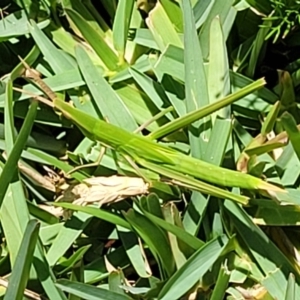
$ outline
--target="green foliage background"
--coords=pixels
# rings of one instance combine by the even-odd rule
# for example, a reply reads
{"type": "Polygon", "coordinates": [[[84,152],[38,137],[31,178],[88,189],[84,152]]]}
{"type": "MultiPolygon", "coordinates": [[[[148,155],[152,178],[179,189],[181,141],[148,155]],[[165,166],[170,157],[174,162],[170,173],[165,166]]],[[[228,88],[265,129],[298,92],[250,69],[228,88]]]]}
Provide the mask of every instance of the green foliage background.
{"type": "MultiPolygon", "coordinates": [[[[162,0],[158,1],[110,0],[16,0],[0,2],[0,147],[2,151],[0,158],[0,230],[1,238],[0,265],[0,294],[5,299],[162,299],[166,300],[181,299],[300,299],[299,239],[300,209],[299,177],[300,173],[299,92],[300,84],[299,1],[251,0],[162,0]],[[142,126],[141,134],[161,144],[211,164],[249,174],[281,188],[281,192],[238,188],[242,174],[233,187],[224,187],[224,174],[220,172],[220,180],[204,189],[203,184],[186,175],[179,163],[176,170],[179,180],[149,168],[130,164],[116,148],[102,151],[106,145],[90,139],[94,127],[85,135],[69,120],[51,108],[34,100],[38,94],[46,97],[42,89],[27,75],[19,57],[23,58],[55,93],[58,98],[70,102],[79,110],[131,132],[142,126]],[[65,186],[82,183],[86,178],[116,175],[143,177],[152,182],[148,193],[98,207],[97,203],[86,206],[54,202],[63,192],[65,186]],[[65,219],[48,211],[55,205],[75,212],[65,219]],[[241,95],[253,82],[264,76],[267,84],[241,95]],[[212,108],[231,94],[236,97],[232,104],[218,109],[212,108]],[[206,117],[191,121],[185,116],[196,111],[206,117]],[[70,171],[79,166],[96,162],[101,152],[103,156],[100,163],[70,171]],[[183,122],[179,129],[170,129],[177,119],[183,122]]],[[[204,182],[215,176],[208,168],[204,182]]]]}

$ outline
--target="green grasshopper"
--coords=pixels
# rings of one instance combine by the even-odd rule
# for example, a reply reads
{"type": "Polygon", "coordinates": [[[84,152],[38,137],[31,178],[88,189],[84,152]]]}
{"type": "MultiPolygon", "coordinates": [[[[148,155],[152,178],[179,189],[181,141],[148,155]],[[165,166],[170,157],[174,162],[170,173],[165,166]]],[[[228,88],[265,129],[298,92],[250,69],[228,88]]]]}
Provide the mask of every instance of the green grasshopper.
{"type": "Polygon", "coordinates": [[[139,165],[168,178],[170,178],[177,184],[189,187],[202,192],[223,198],[231,199],[246,204],[248,199],[247,197],[233,194],[227,191],[200,181],[201,180],[221,186],[232,187],[236,187],[253,190],[262,190],[273,196],[277,193],[284,193],[285,191],[280,188],[248,174],[242,173],[213,165],[208,163],[181,153],[164,145],[157,143],[146,137],[133,133],[127,131],[114,125],[93,117],[87,114],[56,97],[55,93],[38,77],[33,73],[23,60],[24,65],[31,73],[33,78],[43,91],[52,101],[46,100],[44,102],[60,112],[67,118],[71,120],[83,133],[87,137],[102,144],[107,147],[114,149],[115,151],[139,165]]]}

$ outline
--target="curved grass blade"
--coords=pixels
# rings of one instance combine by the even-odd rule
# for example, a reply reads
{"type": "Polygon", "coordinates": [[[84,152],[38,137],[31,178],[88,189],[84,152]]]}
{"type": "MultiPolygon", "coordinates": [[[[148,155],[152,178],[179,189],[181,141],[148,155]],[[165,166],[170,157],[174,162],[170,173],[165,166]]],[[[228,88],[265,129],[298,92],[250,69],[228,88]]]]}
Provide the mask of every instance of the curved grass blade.
{"type": "Polygon", "coordinates": [[[211,267],[220,256],[225,249],[227,244],[227,242],[224,243],[220,238],[216,238],[211,241],[207,243],[192,255],[187,261],[167,282],[162,289],[158,297],[160,300],[177,299],[181,296],[185,294],[196,282],[200,280],[202,276],[206,274],[211,267]]]}
{"type": "Polygon", "coordinates": [[[117,226],[118,234],[119,237],[122,242],[124,248],[133,267],[138,275],[142,278],[149,278],[151,275],[151,270],[146,256],[144,252],[143,246],[138,237],[132,230],[129,230],[119,226],[117,226]]]}
{"type": "Polygon", "coordinates": [[[280,299],[284,299],[284,288],[287,283],[287,278],[290,273],[294,273],[298,281],[300,277],[297,269],[298,267],[292,264],[290,260],[281,252],[259,227],[254,224],[250,216],[241,207],[230,201],[225,201],[225,207],[227,212],[230,216],[236,230],[239,236],[244,242],[248,250],[253,256],[256,262],[266,277],[264,279],[262,283],[268,290],[269,293],[275,298],[280,299]]]}
{"type": "Polygon", "coordinates": [[[297,127],[297,125],[292,115],[287,112],[286,112],[282,115],[281,120],[281,121],[288,135],[295,152],[299,160],[300,160],[300,132],[297,127]]]}
{"type": "Polygon", "coordinates": [[[77,212],[71,218],[66,221],[64,225],[59,232],[52,244],[47,253],[47,260],[50,266],[54,266],[61,256],[62,257],[84,230],[91,220],[91,216],[85,213],[77,212]]]}
{"type": "Polygon", "coordinates": [[[10,277],[8,287],[5,295],[3,300],[8,300],[12,299],[17,300],[22,300],[24,291],[27,283],[32,262],[34,252],[38,237],[39,229],[39,223],[35,220],[30,220],[28,223],[24,233],[20,248],[17,256],[15,264],[12,270],[12,273],[10,277]]]}
{"type": "Polygon", "coordinates": [[[69,203],[59,202],[53,202],[55,203],[50,203],[55,206],[73,210],[76,211],[80,211],[106,221],[125,228],[127,229],[131,229],[131,227],[129,223],[121,217],[110,212],[102,209],[88,206],[82,206],[69,203]]]}
{"type": "Polygon", "coordinates": [[[81,32],[83,36],[95,51],[108,69],[112,71],[117,69],[119,60],[117,56],[112,49],[108,46],[103,37],[98,34],[76,11],[66,8],[65,10],[67,14],[81,32]]]}
{"type": "Polygon", "coordinates": [[[169,223],[162,219],[144,210],[143,209],[143,214],[150,220],[155,224],[159,226],[165,230],[173,234],[179,239],[184,242],[192,248],[196,250],[200,248],[204,245],[204,242],[199,239],[196,237],[190,234],[183,229],[173,224],[169,223]]]}
{"type": "Polygon", "coordinates": [[[126,219],[138,234],[145,242],[148,246],[159,264],[163,269],[161,270],[162,274],[167,274],[167,277],[171,276],[175,270],[175,263],[170,246],[167,236],[166,232],[156,225],[146,217],[135,211],[131,209],[127,212],[123,213],[126,219]]]}
{"type": "Polygon", "coordinates": [[[57,287],[63,291],[79,297],[84,299],[93,300],[131,300],[128,296],[97,287],[90,285],[82,283],[69,281],[70,280],[66,280],[62,279],[64,280],[58,280],[56,284],[57,287]]]}
{"type": "Polygon", "coordinates": [[[17,138],[13,148],[7,160],[0,177],[0,206],[1,206],[7,189],[9,184],[13,178],[15,173],[11,171],[17,168],[18,161],[20,157],[29,135],[36,115],[38,105],[38,101],[33,101],[30,106],[28,113],[24,121],[23,125],[17,138]]]}

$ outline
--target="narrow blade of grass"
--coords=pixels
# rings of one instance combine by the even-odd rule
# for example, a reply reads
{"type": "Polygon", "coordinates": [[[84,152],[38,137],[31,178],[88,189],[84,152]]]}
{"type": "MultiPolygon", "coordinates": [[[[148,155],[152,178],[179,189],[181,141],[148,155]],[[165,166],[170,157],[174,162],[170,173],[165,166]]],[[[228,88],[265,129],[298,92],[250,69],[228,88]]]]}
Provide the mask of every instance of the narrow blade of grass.
{"type": "MultiPolygon", "coordinates": [[[[202,57],[202,53],[198,38],[194,20],[194,17],[191,5],[190,0],[181,2],[184,22],[184,55],[185,79],[186,109],[187,113],[191,113],[209,104],[209,97],[207,81],[202,57]]],[[[191,148],[191,153],[193,157],[202,158],[204,154],[206,145],[209,135],[210,134],[206,131],[210,129],[210,123],[211,119],[208,114],[206,119],[200,120],[200,118],[196,121],[189,123],[189,137],[191,148]],[[202,128],[200,133],[200,127],[202,128]]]]}
{"type": "Polygon", "coordinates": [[[182,48],[183,46],[180,38],[164,9],[160,2],[157,2],[154,9],[149,13],[149,16],[146,21],[156,43],[161,51],[164,51],[168,44],[171,44],[182,48]]]}
{"type": "Polygon", "coordinates": [[[174,273],[175,269],[175,264],[170,247],[166,232],[164,231],[149,220],[148,218],[133,210],[129,210],[128,212],[124,213],[126,219],[138,234],[146,243],[159,264],[161,265],[168,276],[170,276],[174,273]]]}
{"type": "Polygon", "coordinates": [[[268,115],[262,126],[261,133],[261,134],[265,136],[266,135],[272,131],[274,127],[276,121],[281,108],[281,104],[278,100],[273,106],[268,115]]]}
{"type": "Polygon", "coordinates": [[[58,288],[65,292],[75,295],[84,299],[95,300],[131,300],[128,296],[117,293],[101,288],[97,288],[97,287],[86,284],[62,279],[57,282],[56,285],[58,288]]]}
{"type": "Polygon", "coordinates": [[[285,300],[296,300],[296,292],[295,287],[296,283],[295,281],[295,277],[292,273],[289,275],[288,282],[288,283],[285,296],[285,300]]]}
{"type": "Polygon", "coordinates": [[[118,3],[113,26],[113,40],[115,49],[119,52],[119,57],[121,64],[124,60],[125,50],[128,36],[128,32],[132,13],[134,4],[134,0],[122,0],[118,2],[118,3]]]}
{"type": "Polygon", "coordinates": [[[297,125],[293,117],[287,112],[286,112],[282,115],[281,120],[281,121],[289,137],[290,141],[299,160],[300,160],[300,133],[297,127],[297,125]]]}
{"type": "Polygon", "coordinates": [[[0,177],[0,187],[1,185],[0,194],[0,205],[1,207],[8,186],[12,179],[15,173],[11,171],[17,169],[17,164],[27,140],[31,130],[36,114],[38,105],[38,101],[33,101],[30,106],[29,110],[19,134],[14,145],[14,147],[9,156],[4,167],[0,177]]]}
{"type": "Polygon", "coordinates": [[[5,295],[3,300],[11,300],[9,299],[19,300],[23,299],[23,295],[28,279],[32,262],[34,252],[36,244],[38,238],[39,228],[39,223],[35,220],[30,220],[27,225],[22,240],[16,260],[12,273],[10,277],[8,287],[5,295]]]}
{"type": "MultiPolygon", "coordinates": [[[[208,84],[209,102],[213,103],[220,99],[221,99],[230,93],[230,80],[229,71],[228,56],[227,51],[220,20],[218,16],[213,19],[211,23],[210,34],[210,49],[208,69],[208,74],[207,78],[208,84]]],[[[230,107],[225,107],[218,112],[212,113],[212,121],[214,122],[217,114],[224,118],[228,118],[230,115],[230,107]]]]}
{"type": "Polygon", "coordinates": [[[136,235],[136,234],[131,231],[131,232],[123,227],[117,226],[118,232],[118,234],[133,267],[139,276],[143,278],[147,278],[152,275],[151,274],[151,270],[146,256],[145,255],[143,247],[139,239],[136,235]]]}
{"type": "Polygon", "coordinates": [[[158,298],[162,300],[173,299],[177,299],[189,290],[210,268],[219,257],[226,247],[226,241],[224,245],[220,238],[217,238],[207,243],[192,255],[187,261],[166,283],[159,294],[158,298]]]}
{"type": "Polygon", "coordinates": [[[228,271],[226,263],[220,267],[220,269],[217,280],[212,293],[210,300],[220,300],[224,299],[226,291],[228,287],[228,285],[230,278],[230,272],[228,271]]]}
{"type": "Polygon", "coordinates": [[[148,137],[152,139],[157,139],[169,134],[179,129],[187,126],[197,120],[209,115],[214,112],[226,106],[231,104],[261,88],[265,85],[265,79],[259,79],[251,84],[239,90],[239,91],[227,96],[221,100],[218,101],[212,104],[207,105],[195,111],[193,111],[182,117],[168,123],[156,130],[152,132],[148,137]]]}
{"type": "Polygon", "coordinates": [[[115,92],[112,88],[102,76],[95,66],[93,64],[83,47],[78,46],[76,49],[76,57],[81,71],[89,89],[90,90],[95,102],[94,101],[95,105],[102,115],[103,116],[107,117],[110,123],[117,125],[129,131],[133,131],[137,128],[137,124],[128,108],[125,105],[122,100],[115,92]]]}
{"type": "Polygon", "coordinates": [[[82,206],[69,203],[59,202],[54,202],[56,203],[51,203],[52,205],[65,208],[66,209],[70,209],[76,211],[80,211],[90,215],[114,224],[123,227],[127,229],[131,229],[131,227],[129,223],[125,220],[119,216],[112,213],[103,209],[87,206],[82,206]]]}
{"type": "Polygon", "coordinates": [[[83,36],[86,40],[92,47],[109,70],[113,71],[118,68],[118,57],[114,52],[107,44],[101,35],[98,34],[82,17],[82,16],[75,11],[70,9],[65,9],[67,14],[81,32],[83,36]]]}
{"type": "Polygon", "coordinates": [[[47,260],[50,266],[54,266],[57,261],[63,256],[70,247],[80,235],[84,229],[89,223],[92,217],[87,214],[78,212],[74,214],[71,218],[67,220],[49,249],[47,253],[47,260]]]}

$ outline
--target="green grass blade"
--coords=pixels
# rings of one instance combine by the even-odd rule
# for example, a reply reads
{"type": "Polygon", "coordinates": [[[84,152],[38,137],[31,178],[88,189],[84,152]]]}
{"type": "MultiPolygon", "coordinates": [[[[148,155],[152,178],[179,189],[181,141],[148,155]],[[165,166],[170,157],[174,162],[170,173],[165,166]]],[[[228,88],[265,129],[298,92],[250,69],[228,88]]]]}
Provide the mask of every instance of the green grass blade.
{"type": "Polygon", "coordinates": [[[52,244],[47,253],[47,260],[50,266],[54,266],[59,259],[59,258],[63,256],[70,247],[80,235],[84,229],[89,223],[91,219],[91,216],[84,213],[79,212],[72,215],[71,219],[67,220],[52,244]]]}
{"type": "Polygon", "coordinates": [[[262,126],[261,133],[264,137],[265,136],[273,130],[274,126],[281,108],[281,104],[278,100],[273,106],[268,114],[268,115],[262,126]]]}
{"type": "Polygon", "coordinates": [[[59,218],[55,216],[47,211],[32,203],[27,200],[27,204],[30,215],[43,222],[50,225],[57,224],[59,223],[59,218]]]}
{"type": "Polygon", "coordinates": [[[265,83],[265,79],[259,79],[251,84],[239,90],[239,91],[227,96],[221,100],[218,101],[212,104],[210,104],[195,111],[193,111],[182,117],[168,123],[151,133],[148,137],[152,139],[157,139],[169,134],[175,131],[185,127],[199,119],[209,115],[218,110],[237,101],[242,98],[249,94],[250,94],[263,87],[265,83]]]}
{"type": "Polygon", "coordinates": [[[160,300],[175,299],[183,295],[204,275],[211,267],[214,263],[219,257],[226,247],[227,242],[224,245],[220,238],[217,238],[207,243],[192,255],[187,261],[166,283],[162,289],[158,297],[160,300]]]}
{"type": "Polygon", "coordinates": [[[133,131],[137,128],[137,124],[134,119],[131,113],[125,105],[122,100],[115,92],[112,88],[102,76],[98,70],[93,64],[83,47],[78,46],[76,49],[76,57],[81,71],[89,89],[93,97],[95,105],[101,113],[101,115],[107,117],[110,123],[117,125],[129,131],[133,131]]]}
{"type": "Polygon", "coordinates": [[[50,268],[47,260],[45,256],[45,249],[43,249],[41,242],[38,241],[37,246],[35,250],[33,263],[34,265],[35,270],[37,274],[37,277],[41,283],[45,292],[50,300],[67,300],[67,299],[63,292],[60,291],[55,285],[56,279],[51,268],[50,268]]]}
{"type": "MultiPolygon", "coordinates": [[[[186,109],[187,113],[191,113],[209,104],[209,98],[207,80],[202,57],[202,53],[198,38],[194,20],[194,17],[190,1],[190,0],[181,2],[184,22],[184,55],[185,77],[185,81],[186,109]]],[[[189,129],[189,137],[191,149],[191,153],[193,157],[202,158],[205,151],[206,142],[204,141],[208,140],[208,132],[206,132],[210,127],[210,117],[208,114],[206,119],[200,120],[200,118],[195,122],[187,124],[191,126],[189,129]],[[202,128],[200,133],[200,127],[202,128]]]]}
{"type": "Polygon", "coordinates": [[[132,265],[138,275],[143,278],[148,278],[151,274],[151,270],[143,249],[138,237],[137,238],[136,234],[129,230],[122,227],[117,226],[118,232],[118,234],[132,265]]]}
{"type": "Polygon", "coordinates": [[[39,223],[35,220],[29,221],[25,230],[16,261],[10,277],[8,286],[7,291],[4,297],[4,300],[8,300],[12,299],[17,300],[22,300],[24,291],[28,280],[34,252],[38,237],[39,229],[39,223]]]}
{"type": "Polygon", "coordinates": [[[72,64],[70,59],[66,53],[59,50],[57,48],[52,42],[45,34],[42,30],[39,29],[34,21],[31,21],[31,25],[29,25],[31,35],[42,53],[43,53],[44,56],[46,61],[48,62],[55,73],[61,73],[64,71],[72,69],[76,67],[74,63],[72,64]]]}
{"type": "MultiPolygon", "coordinates": [[[[248,250],[253,256],[256,262],[263,272],[266,277],[266,282],[264,284],[272,296],[278,299],[284,299],[284,288],[287,283],[288,274],[297,272],[288,259],[271,241],[260,228],[255,225],[247,213],[243,209],[232,202],[226,200],[225,205],[226,211],[231,215],[231,219],[239,235],[243,240],[248,250]],[[272,276],[270,275],[276,271],[278,271],[276,275],[272,276]]],[[[300,278],[298,274],[296,278],[300,278]]]]}
{"type": "MultiPolygon", "coordinates": [[[[107,25],[100,22],[96,22],[99,21],[95,18],[96,12],[95,13],[89,10],[89,1],[77,1],[79,0],[74,1],[66,0],[62,0],[62,4],[64,8],[66,8],[71,9],[79,13],[94,30],[100,35],[104,37],[106,36],[104,35],[111,35],[111,33],[107,25]]],[[[96,11],[94,7],[92,8],[96,11]]]]}
{"type": "Polygon", "coordinates": [[[143,214],[155,224],[159,226],[165,230],[173,234],[179,239],[183,242],[184,242],[191,247],[196,250],[203,246],[204,242],[190,234],[183,229],[173,224],[171,224],[160,218],[144,210],[143,209],[143,214]]]}
{"type": "Polygon", "coordinates": [[[180,38],[163,7],[161,3],[157,2],[154,8],[150,13],[146,21],[148,27],[152,33],[154,39],[160,50],[160,51],[164,51],[168,44],[170,44],[183,48],[182,42],[180,38]]]}
{"type": "Polygon", "coordinates": [[[91,245],[88,245],[81,247],[76,251],[71,256],[64,260],[60,262],[56,265],[56,267],[59,271],[57,273],[58,276],[60,276],[71,270],[73,267],[77,265],[79,261],[83,258],[86,252],[90,249],[91,245]]]}
{"type": "Polygon", "coordinates": [[[200,43],[204,60],[207,61],[209,57],[209,53],[210,47],[209,48],[210,30],[212,20],[218,16],[219,16],[221,24],[224,30],[224,39],[226,40],[229,33],[227,28],[227,31],[225,27],[225,26],[227,19],[227,18],[232,22],[235,18],[231,14],[232,9],[234,10],[232,7],[232,1],[230,0],[225,0],[221,1],[214,1],[214,3],[211,9],[210,10],[208,15],[200,31],[199,36],[200,43]]]}
{"type": "Polygon", "coordinates": [[[119,216],[112,213],[103,209],[96,208],[88,206],[82,206],[69,203],[59,202],[54,202],[56,203],[52,203],[52,205],[64,208],[66,209],[70,209],[76,211],[80,211],[95,217],[106,221],[125,228],[127,229],[131,229],[131,227],[129,223],[125,220],[119,216]]]}
{"type": "Polygon", "coordinates": [[[125,293],[125,289],[123,289],[122,284],[124,279],[124,275],[122,271],[123,270],[114,270],[114,271],[110,273],[108,278],[109,290],[120,294],[126,295],[125,293]]]}
{"type": "Polygon", "coordinates": [[[83,36],[86,40],[91,46],[101,59],[108,69],[112,71],[117,69],[119,60],[117,56],[112,49],[108,46],[103,37],[98,34],[76,11],[69,9],[65,9],[67,14],[81,32],[83,36]]]}
{"type": "MultiPolygon", "coordinates": [[[[222,98],[226,96],[230,93],[230,80],[229,71],[228,56],[225,41],[223,36],[223,32],[220,21],[218,16],[211,21],[210,35],[210,49],[207,80],[208,84],[209,102],[213,103],[222,98]]],[[[217,113],[213,113],[211,117],[214,123],[217,114],[224,118],[228,118],[230,115],[230,107],[225,107],[217,113]]]]}
{"type": "MultiPolygon", "coordinates": [[[[172,234],[173,233],[168,232],[168,238],[170,242],[170,245],[177,269],[181,268],[184,264],[189,256],[193,254],[194,252],[189,245],[186,244],[177,239],[176,235],[172,234]]],[[[170,204],[172,205],[167,205],[162,208],[163,212],[163,216],[167,223],[172,225],[176,225],[175,224],[178,220],[179,213],[175,206],[175,205],[170,204]]],[[[152,196],[150,200],[148,196],[149,202],[150,205],[150,201],[154,198],[152,196]]]]}
{"type": "Polygon", "coordinates": [[[197,1],[194,7],[193,6],[194,15],[196,23],[196,27],[198,30],[201,26],[206,20],[215,2],[215,0],[205,0],[201,1],[197,1]]]}
{"type": "Polygon", "coordinates": [[[114,48],[118,51],[119,55],[120,62],[122,63],[124,60],[125,51],[128,34],[130,23],[132,13],[134,4],[134,0],[122,0],[118,2],[118,3],[113,26],[113,38],[114,48]]]}
{"type": "Polygon", "coordinates": [[[1,208],[1,225],[2,225],[6,240],[8,249],[10,253],[10,260],[12,267],[15,263],[15,262],[26,225],[30,218],[28,210],[24,193],[24,188],[20,180],[16,180],[8,186],[7,192],[4,199],[3,204],[1,208]]]}
{"type": "Polygon", "coordinates": [[[205,161],[215,165],[220,166],[222,163],[225,153],[227,145],[228,142],[232,131],[232,121],[230,120],[216,119],[214,126],[211,133],[210,139],[207,146],[203,159],[205,161]]]}
{"type": "Polygon", "coordinates": [[[295,287],[296,283],[295,281],[295,277],[292,273],[289,275],[288,282],[285,296],[285,300],[296,300],[296,291],[295,287]]]}
{"type": "MultiPolygon", "coordinates": [[[[6,18],[1,18],[0,23],[0,42],[2,42],[10,39],[19,37],[29,33],[29,30],[27,25],[28,23],[28,19],[26,14],[24,10],[19,10],[9,14],[6,18]],[[9,23],[9,26],[4,25],[9,23]]],[[[39,22],[37,26],[42,29],[48,26],[49,24],[49,20],[44,20],[46,21],[39,22]]]]}
{"type": "MultiPolygon", "coordinates": [[[[167,96],[166,95],[162,87],[156,82],[149,77],[141,73],[133,68],[130,68],[129,72],[135,80],[144,91],[149,97],[158,109],[160,111],[167,107],[169,105],[167,96]]],[[[169,113],[166,115],[170,121],[174,119],[171,113],[169,113]]]]}
{"type": "Polygon", "coordinates": [[[177,32],[182,33],[183,31],[183,21],[182,12],[178,3],[172,1],[166,0],[162,0],[160,1],[162,5],[170,20],[175,28],[177,32]]]}
{"type": "MultiPolygon", "coordinates": [[[[84,271],[83,267],[84,265],[82,261],[75,266],[77,267],[74,267],[71,274],[70,279],[73,282],[84,282],[84,271]]],[[[77,296],[71,294],[70,296],[69,294],[69,299],[67,300],[81,300],[81,298],[77,296]]]]}
{"type": "Polygon", "coordinates": [[[128,296],[113,292],[106,289],[100,288],[86,284],[77,282],[73,282],[68,280],[62,279],[57,282],[56,285],[58,288],[65,292],[75,295],[84,299],[93,300],[131,300],[128,296]]]}
{"type": "Polygon", "coordinates": [[[261,55],[261,52],[265,51],[267,45],[266,38],[270,29],[271,22],[269,21],[264,21],[262,25],[258,31],[255,39],[253,43],[251,48],[251,52],[249,62],[247,69],[245,72],[245,74],[252,79],[255,73],[257,63],[259,63],[259,59],[261,55]]]}
{"type": "Polygon", "coordinates": [[[287,112],[286,112],[282,115],[281,120],[281,121],[289,137],[290,141],[299,160],[300,160],[300,133],[297,127],[297,125],[293,117],[287,112]]]}
{"type": "Polygon", "coordinates": [[[157,226],[146,217],[137,212],[133,210],[129,210],[128,212],[124,213],[126,219],[138,234],[145,242],[148,246],[154,256],[158,261],[158,262],[163,268],[166,274],[170,276],[174,273],[175,269],[175,263],[167,236],[166,232],[157,226]]]}
{"type": "Polygon", "coordinates": [[[225,296],[226,290],[228,288],[228,284],[230,279],[230,273],[227,267],[226,263],[220,267],[220,269],[217,280],[212,293],[210,300],[223,300],[225,296]]]}
{"type": "Polygon", "coordinates": [[[9,156],[1,174],[0,179],[0,187],[1,185],[0,194],[0,205],[2,204],[5,194],[9,184],[13,178],[15,173],[11,171],[17,169],[17,164],[27,140],[29,135],[35,118],[38,105],[38,101],[33,101],[30,106],[28,113],[24,121],[23,125],[14,145],[14,147],[9,156]]]}
{"type": "Polygon", "coordinates": [[[284,148],[283,152],[276,162],[275,166],[278,171],[282,173],[281,176],[281,181],[284,186],[290,186],[294,185],[297,181],[299,177],[300,173],[300,162],[298,157],[291,143],[290,143],[284,148]]]}
{"type": "MultiPolygon", "coordinates": [[[[17,168],[10,170],[11,174],[14,177],[10,180],[14,181],[8,187],[8,191],[5,196],[1,210],[1,214],[2,216],[1,221],[10,254],[10,261],[12,266],[14,266],[19,252],[21,240],[22,240],[25,229],[29,220],[29,215],[23,187],[18,177],[19,176],[17,168]]],[[[15,133],[13,112],[12,81],[8,80],[6,88],[6,97],[4,113],[4,123],[5,139],[6,153],[10,156],[14,148],[15,142],[15,133]]]]}
{"type": "Polygon", "coordinates": [[[6,87],[6,95],[4,113],[4,127],[5,135],[6,153],[9,155],[12,151],[15,139],[14,125],[13,110],[13,96],[12,81],[8,80],[6,87]]]}

